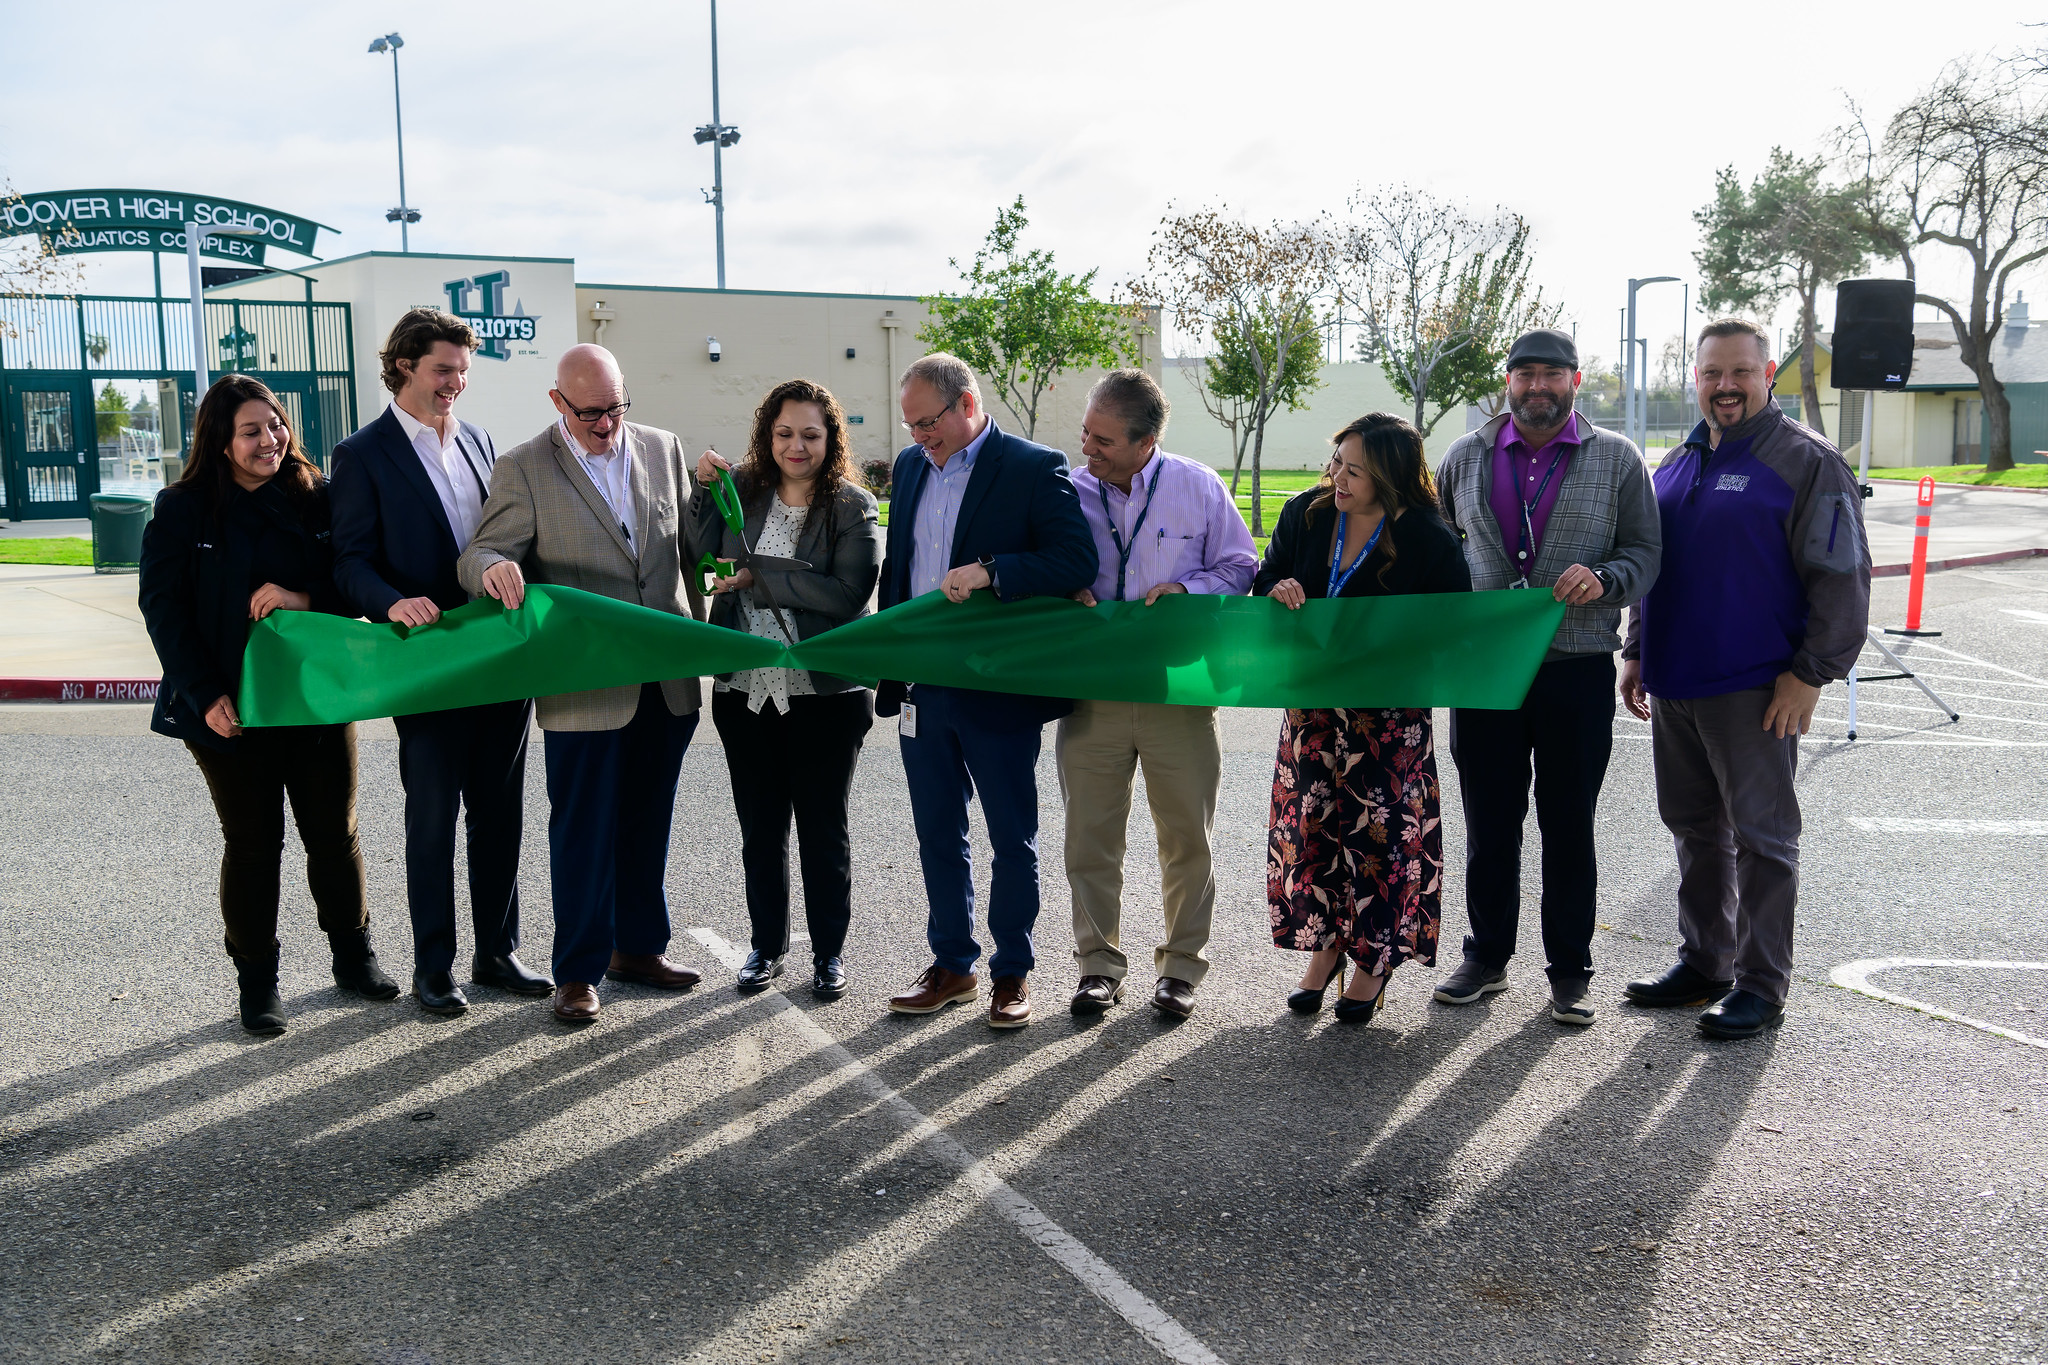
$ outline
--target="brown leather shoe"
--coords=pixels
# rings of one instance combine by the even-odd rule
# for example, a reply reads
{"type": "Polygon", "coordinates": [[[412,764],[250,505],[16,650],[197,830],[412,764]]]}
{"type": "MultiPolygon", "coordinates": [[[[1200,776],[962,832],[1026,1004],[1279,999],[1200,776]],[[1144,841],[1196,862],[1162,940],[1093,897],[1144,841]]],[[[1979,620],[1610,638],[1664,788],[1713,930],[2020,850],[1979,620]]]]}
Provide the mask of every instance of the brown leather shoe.
{"type": "Polygon", "coordinates": [[[934,963],[906,990],[892,997],[887,1004],[890,1011],[909,1014],[926,1014],[935,1012],[952,1003],[973,1001],[978,995],[978,977],[971,973],[963,974],[950,971],[934,963]]]}
{"type": "Polygon", "coordinates": [[[1090,1015],[1103,1013],[1121,1000],[1125,986],[1121,980],[1104,975],[1085,975],[1080,980],[1071,1002],[1071,1012],[1076,1015],[1090,1015]]]}
{"type": "Polygon", "coordinates": [[[1164,1013],[1177,1018],[1186,1018],[1192,1014],[1195,1007],[1194,988],[1192,984],[1178,978],[1162,977],[1157,983],[1152,1000],[1154,1007],[1164,1013]]]}
{"type": "Polygon", "coordinates": [[[1021,975],[992,978],[992,993],[989,1021],[990,1028],[1007,1029],[1023,1027],[1029,1023],[1031,1012],[1026,978],[1021,975]]]}
{"type": "Polygon", "coordinates": [[[595,1021],[600,1011],[600,1002],[594,987],[588,983],[564,982],[556,987],[553,994],[553,1013],[559,1021],[574,1024],[585,1024],[595,1021]]]}
{"type": "Polygon", "coordinates": [[[701,973],[695,969],[672,963],[663,955],[627,955],[614,951],[606,976],[611,980],[639,984],[659,989],[672,990],[689,989],[700,981],[701,973]]]}

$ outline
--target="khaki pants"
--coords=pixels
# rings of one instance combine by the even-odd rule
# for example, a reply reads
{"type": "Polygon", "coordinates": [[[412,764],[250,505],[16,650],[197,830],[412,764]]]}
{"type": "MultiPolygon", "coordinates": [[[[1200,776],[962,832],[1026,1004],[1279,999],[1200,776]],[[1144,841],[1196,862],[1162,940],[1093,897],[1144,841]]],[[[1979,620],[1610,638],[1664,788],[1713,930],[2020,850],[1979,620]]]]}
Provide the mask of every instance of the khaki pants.
{"type": "Polygon", "coordinates": [[[1059,724],[1056,751],[1065,815],[1065,862],[1073,900],[1075,951],[1081,974],[1125,978],[1129,963],[1120,945],[1124,855],[1136,767],[1142,763],[1159,848],[1167,941],[1154,951],[1158,975],[1200,984],[1209,966],[1204,952],[1211,932],[1215,895],[1211,840],[1221,774],[1220,732],[1216,708],[1082,700],[1059,724]]]}

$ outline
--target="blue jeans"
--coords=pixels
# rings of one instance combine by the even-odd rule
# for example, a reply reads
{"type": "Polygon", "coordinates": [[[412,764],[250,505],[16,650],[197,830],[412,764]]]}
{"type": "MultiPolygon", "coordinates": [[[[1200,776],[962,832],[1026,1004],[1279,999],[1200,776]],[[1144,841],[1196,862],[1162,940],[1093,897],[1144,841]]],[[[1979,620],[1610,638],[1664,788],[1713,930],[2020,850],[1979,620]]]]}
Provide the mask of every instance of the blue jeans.
{"type": "Polygon", "coordinates": [[[698,721],[698,714],[671,715],[658,683],[643,685],[636,713],[626,726],[610,731],[547,731],[543,739],[550,810],[548,831],[555,925],[553,968],[557,983],[602,981],[614,950],[632,956],[664,953],[671,933],[664,883],[674,803],[682,760],[698,721]]]}
{"type": "Polygon", "coordinates": [[[974,931],[974,891],[969,847],[967,803],[978,791],[994,855],[987,928],[995,946],[988,965],[991,977],[1024,976],[1036,965],[1031,934],[1041,905],[1037,847],[1038,807],[1035,766],[1040,752],[1041,726],[987,725],[982,700],[972,691],[920,685],[912,687],[908,702],[916,707],[916,737],[899,736],[929,907],[927,938],[937,965],[954,972],[969,973],[982,952],[974,931]]]}

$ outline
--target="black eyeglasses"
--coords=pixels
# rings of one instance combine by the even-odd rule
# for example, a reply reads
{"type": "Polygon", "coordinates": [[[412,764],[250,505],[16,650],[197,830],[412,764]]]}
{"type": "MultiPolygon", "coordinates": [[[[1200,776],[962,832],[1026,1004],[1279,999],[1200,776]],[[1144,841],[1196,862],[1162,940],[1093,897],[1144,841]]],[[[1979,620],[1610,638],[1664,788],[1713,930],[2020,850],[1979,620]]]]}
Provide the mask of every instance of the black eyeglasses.
{"type": "MultiPolygon", "coordinates": [[[[568,407],[568,413],[581,422],[593,425],[607,418],[620,419],[630,410],[631,402],[629,394],[624,400],[617,404],[604,407],[584,408],[568,407]]],[[[562,400],[566,406],[567,401],[565,397],[562,400]]],[[[558,397],[561,391],[556,390],[558,397]]]]}
{"type": "Polygon", "coordinates": [[[950,401],[937,414],[912,422],[907,421],[900,424],[917,436],[927,435],[934,431],[941,418],[959,402],[962,395],[957,395],[950,401]]]}

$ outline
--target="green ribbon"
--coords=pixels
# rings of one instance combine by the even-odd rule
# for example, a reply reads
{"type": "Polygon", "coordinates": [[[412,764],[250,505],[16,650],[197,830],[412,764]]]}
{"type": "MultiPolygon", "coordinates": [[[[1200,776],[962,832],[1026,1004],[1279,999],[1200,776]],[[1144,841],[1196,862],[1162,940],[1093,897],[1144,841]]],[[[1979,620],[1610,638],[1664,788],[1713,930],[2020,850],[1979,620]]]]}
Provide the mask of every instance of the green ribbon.
{"type": "Polygon", "coordinates": [[[872,683],[878,678],[1054,697],[1273,708],[1462,707],[1509,709],[1520,706],[1565,610],[1545,592],[1519,591],[1312,600],[1293,612],[1268,598],[1168,595],[1154,604],[1109,601],[1092,608],[1050,597],[1003,604],[984,592],[956,605],[935,592],[787,648],[770,640],[568,588],[532,585],[518,611],[481,598],[418,630],[312,612],[274,612],[252,629],[245,659],[239,712],[248,726],[326,724],[762,667],[808,668],[872,683]]]}

